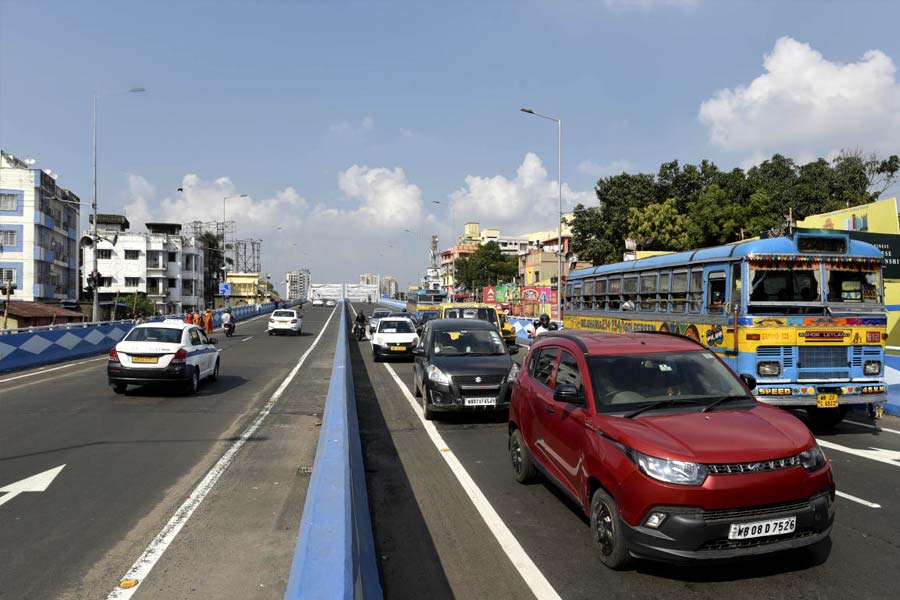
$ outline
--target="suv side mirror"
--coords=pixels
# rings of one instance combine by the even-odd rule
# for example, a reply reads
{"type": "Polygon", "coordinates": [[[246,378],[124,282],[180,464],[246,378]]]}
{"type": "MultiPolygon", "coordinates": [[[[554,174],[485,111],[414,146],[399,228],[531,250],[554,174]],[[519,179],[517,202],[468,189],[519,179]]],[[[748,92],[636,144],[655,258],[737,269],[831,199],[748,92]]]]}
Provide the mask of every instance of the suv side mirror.
{"type": "Polygon", "coordinates": [[[558,402],[579,404],[583,403],[583,398],[577,387],[572,384],[558,384],[554,390],[553,400],[558,402]]]}
{"type": "Polygon", "coordinates": [[[754,376],[749,374],[742,374],[739,377],[741,378],[751,391],[755,389],[757,382],[754,376]]]}

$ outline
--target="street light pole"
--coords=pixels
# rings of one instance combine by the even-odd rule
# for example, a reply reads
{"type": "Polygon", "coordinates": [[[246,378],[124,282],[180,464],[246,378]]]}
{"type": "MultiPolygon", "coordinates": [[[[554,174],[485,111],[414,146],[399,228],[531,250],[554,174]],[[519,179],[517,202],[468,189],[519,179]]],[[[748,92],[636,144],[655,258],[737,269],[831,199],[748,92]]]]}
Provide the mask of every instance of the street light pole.
{"type": "MultiPolygon", "coordinates": [[[[99,281],[96,277],[98,270],[97,246],[99,239],[97,233],[97,106],[100,95],[98,91],[93,97],[92,140],[92,221],[90,233],[92,241],[92,268],[91,279],[93,283],[92,322],[98,322],[100,310],[99,303],[99,281]]],[[[140,93],[146,91],[144,87],[133,87],[124,93],[140,93]]]]}
{"type": "Polygon", "coordinates": [[[558,318],[562,320],[563,293],[562,286],[562,238],[561,234],[562,230],[563,215],[562,208],[562,186],[561,163],[561,119],[541,114],[534,111],[528,108],[521,108],[522,112],[543,118],[557,123],[558,131],[558,221],[557,225],[558,233],[557,256],[557,300],[558,318]]]}

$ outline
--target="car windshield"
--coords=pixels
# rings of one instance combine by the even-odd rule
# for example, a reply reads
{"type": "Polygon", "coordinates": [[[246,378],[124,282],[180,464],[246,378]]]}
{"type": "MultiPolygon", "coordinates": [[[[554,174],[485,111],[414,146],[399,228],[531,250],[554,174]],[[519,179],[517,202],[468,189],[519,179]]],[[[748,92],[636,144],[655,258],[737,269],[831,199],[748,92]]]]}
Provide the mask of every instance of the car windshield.
{"type": "Polygon", "coordinates": [[[373,312],[372,318],[379,319],[388,315],[390,311],[381,310],[377,310],[373,312]]]}
{"type": "Polygon", "coordinates": [[[506,354],[506,347],[499,335],[496,331],[484,329],[476,330],[461,330],[449,331],[443,330],[435,331],[433,336],[432,349],[435,355],[444,356],[487,355],[499,355],[506,354]]]}
{"type": "Polygon", "coordinates": [[[403,319],[405,320],[393,320],[387,321],[383,320],[379,322],[378,333],[414,333],[412,325],[410,321],[403,319]]]}
{"type": "Polygon", "coordinates": [[[150,342],[173,343],[180,343],[182,335],[182,330],[180,329],[161,327],[139,327],[133,329],[126,337],[124,341],[135,342],[150,342]]]}
{"type": "Polygon", "coordinates": [[[295,313],[293,311],[285,310],[278,310],[273,312],[273,317],[286,317],[293,318],[295,317],[295,313]]]}
{"type": "Polygon", "coordinates": [[[475,319],[485,321],[492,323],[497,323],[496,311],[492,308],[482,308],[454,308],[445,310],[445,317],[450,319],[454,318],[475,319]]]}
{"type": "Polygon", "coordinates": [[[692,351],[644,354],[599,356],[589,358],[588,363],[595,394],[595,401],[598,412],[616,412],[638,408],[642,405],[664,400],[693,401],[700,407],[730,396],[746,397],[747,393],[740,380],[709,351],[692,351]]]}

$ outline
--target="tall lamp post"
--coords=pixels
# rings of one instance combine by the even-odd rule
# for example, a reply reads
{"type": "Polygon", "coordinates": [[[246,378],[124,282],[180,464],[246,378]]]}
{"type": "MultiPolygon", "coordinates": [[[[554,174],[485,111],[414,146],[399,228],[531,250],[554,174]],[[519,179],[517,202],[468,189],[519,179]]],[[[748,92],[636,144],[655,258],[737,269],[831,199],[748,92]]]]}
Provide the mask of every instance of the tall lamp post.
{"type": "Polygon", "coordinates": [[[520,108],[522,112],[543,118],[557,123],[558,133],[558,199],[559,203],[558,210],[558,234],[557,257],[557,300],[558,318],[562,320],[563,293],[562,288],[562,245],[561,241],[562,223],[563,214],[562,209],[562,187],[561,164],[561,119],[541,114],[536,112],[529,108],[520,108]]]}
{"type": "Polygon", "coordinates": [[[97,246],[98,241],[97,230],[97,108],[99,98],[103,96],[119,95],[125,93],[141,93],[147,90],[142,87],[134,87],[124,92],[105,94],[95,93],[93,100],[92,151],[92,215],[91,238],[93,243],[92,252],[92,272],[90,276],[93,286],[92,321],[99,322],[99,288],[97,246]]]}

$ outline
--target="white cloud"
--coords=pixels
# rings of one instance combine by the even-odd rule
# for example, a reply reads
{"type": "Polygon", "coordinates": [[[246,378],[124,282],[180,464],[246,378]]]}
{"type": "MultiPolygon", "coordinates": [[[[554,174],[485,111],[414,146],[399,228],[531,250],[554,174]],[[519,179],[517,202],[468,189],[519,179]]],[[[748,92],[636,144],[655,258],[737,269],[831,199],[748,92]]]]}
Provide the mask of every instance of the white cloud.
{"type": "Polygon", "coordinates": [[[579,172],[592,176],[596,178],[601,178],[620,174],[624,172],[630,172],[634,170],[634,166],[629,160],[617,160],[604,164],[596,163],[589,160],[580,162],[577,168],[579,172]]]}
{"type": "Polygon", "coordinates": [[[411,226],[420,220],[422,209],[422,191],[415,185],[408,182],[403,169],[371,168],[364,166],[354,165],[338,175],[339,189],[348,197],[362,200],[360,206],[348,215],[357,220],[361,219],[370,226],[376,226],[391,232],[411,226]]]}
{"type": "MultiPolygon", "coordinates": [[[[469,221],[479,221],[483,227],[499,227],[502,233],[516,235],[532,231],[555,229],[558,206],[558,185],[556,180],[548,179],[548,173],[540,158],[535,153],[527,153],[517,170],[515,178],[509,179],[502,175],[483,177],[470,175],[465,178],[466,187],[457,190],[451,194],[457,225],[457,231],[461,232],[463,223],[469,221]]],[[[563,183],[563,212],[568,211],[577,203],[589,204],[596,199],[592,191],[577,192],[563,183]]]]}
{"type": "Polygon", "coordinates": [[[673,7],[687,10],[691,10],[695,8],[700,4],[700,0],[604,0],[608,7],[619,9],[639,9],[645,11],[662,6],[665,7],[673,7]]]}
{"type": "Polygon", "coordinates": [[[331,134],[346,141],[359,141],[374,130],[375,126],[375,120],[371,116],[367,116],[358,122],[343,121],[329,126],[329,130],[331,134]]]}
{"type": "Polygon", "coordinates": [[[861,61],[844,64],[830,61],[809,45],[783,36],[763,61],[765,72],[744,86],[721,90],[700,105],[699,119],[708,129],[710,141],[725,149],[746,154],[745,163],[752,164],[777,152],[801,159],[808,159],[833,153],[837,149],[858,147],[877,152],[893,151],[900,131],[900,90],[895,75],[896,67],[891,58],[879,50],[871,50],[865,53],[861,61]]]}

